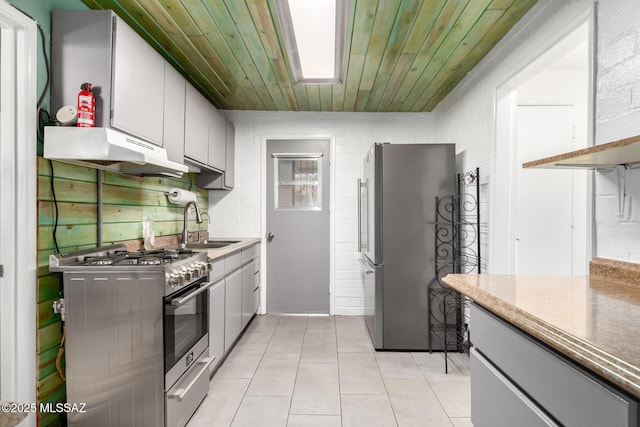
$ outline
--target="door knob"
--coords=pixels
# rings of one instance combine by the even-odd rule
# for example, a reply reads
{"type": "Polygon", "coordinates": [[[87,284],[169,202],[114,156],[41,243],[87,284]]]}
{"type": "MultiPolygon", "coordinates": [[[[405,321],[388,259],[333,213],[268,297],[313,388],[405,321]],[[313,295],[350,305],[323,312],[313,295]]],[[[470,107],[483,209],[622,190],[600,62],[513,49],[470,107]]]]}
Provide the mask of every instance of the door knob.
{"type": "Polygon", "coordinates": [[[272,241],[275,236],[273,232],[269,232],[267,235],[267,241],[272,241]]]}

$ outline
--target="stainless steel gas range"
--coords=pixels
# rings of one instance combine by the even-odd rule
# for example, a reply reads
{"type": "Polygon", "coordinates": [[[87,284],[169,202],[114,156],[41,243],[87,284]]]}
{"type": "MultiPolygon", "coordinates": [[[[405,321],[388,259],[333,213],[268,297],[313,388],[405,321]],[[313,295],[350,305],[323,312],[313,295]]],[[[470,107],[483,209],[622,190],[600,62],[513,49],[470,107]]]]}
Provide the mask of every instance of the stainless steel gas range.
{"type": "Polygon", "coordinates": [[[208,350],[208,273],[210,269],[206,253],[181,250],[160,250],[129,252],[124,245],[114,245],[50,256],[50,270],[63,272],[64,295],[63,300],[66,334],[66,365],[67,401],[71,403],[85,403],[86,412],[68,414],[68,426],[101,425],[138,426],[184,426],[207,394],[209,383],[208,367],[213,361],[208,350]]]}

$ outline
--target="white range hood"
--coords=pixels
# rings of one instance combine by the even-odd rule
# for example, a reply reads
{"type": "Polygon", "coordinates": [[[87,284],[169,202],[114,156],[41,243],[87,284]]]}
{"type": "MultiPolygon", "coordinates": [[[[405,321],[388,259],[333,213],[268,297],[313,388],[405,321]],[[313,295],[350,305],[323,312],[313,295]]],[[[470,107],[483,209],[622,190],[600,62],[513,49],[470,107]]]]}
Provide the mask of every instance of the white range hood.
{"type": "Polygon", "coordinates": [[[107,170],[134,175],[144,175],[180,177],[189,170],[187,166],[168,160],[166,150],[160,147],[112,129],[100,127],[92,128],[64,127],[50,126],[44,128],[44,158],[99,169],[107,170]]]}

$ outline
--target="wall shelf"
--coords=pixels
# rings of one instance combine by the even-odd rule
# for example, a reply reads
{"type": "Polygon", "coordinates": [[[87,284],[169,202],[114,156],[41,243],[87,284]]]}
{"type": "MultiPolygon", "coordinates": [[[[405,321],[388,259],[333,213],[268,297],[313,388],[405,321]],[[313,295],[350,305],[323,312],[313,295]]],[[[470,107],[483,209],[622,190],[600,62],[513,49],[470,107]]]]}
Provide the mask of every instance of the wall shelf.
{"type": "Polygon", "coordinates": [[[615,168],[619,166],[628,165],[640,162],[640,135],[590,147],[533,161],[528,162],[523,164],[523,168],[546,168],[601,169],[615,168]]]}

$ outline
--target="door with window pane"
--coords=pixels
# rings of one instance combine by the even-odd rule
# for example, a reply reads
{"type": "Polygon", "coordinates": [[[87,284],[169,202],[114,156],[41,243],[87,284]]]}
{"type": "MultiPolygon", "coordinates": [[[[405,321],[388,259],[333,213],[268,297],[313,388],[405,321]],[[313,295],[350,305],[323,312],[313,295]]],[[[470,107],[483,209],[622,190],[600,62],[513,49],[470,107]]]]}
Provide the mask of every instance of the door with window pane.
{"type": "Polygon", "coordinates": [[[266,307],[268,313],[329,313],[329,258],[330,254],[329,239],[329,139],[309,139],[305,140],[267,140],[267,225],[266,242],[267,260],[266,307]]]}

